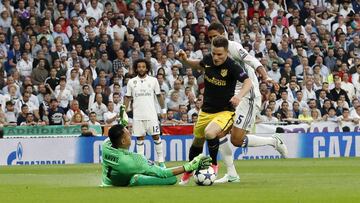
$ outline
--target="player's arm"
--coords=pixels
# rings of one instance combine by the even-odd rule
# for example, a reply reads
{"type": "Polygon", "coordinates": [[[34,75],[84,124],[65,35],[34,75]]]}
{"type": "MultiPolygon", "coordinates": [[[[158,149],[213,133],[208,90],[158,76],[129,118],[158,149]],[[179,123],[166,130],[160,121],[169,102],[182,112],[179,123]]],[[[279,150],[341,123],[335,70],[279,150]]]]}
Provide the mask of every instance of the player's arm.
{"type": "Polygon", "coordinates": [[[183,65],[191,67],[193,69],[197,69],[201,70],[205,69],[200,65],[200,60],[190,60],[188,59],[186,54],[185,51],[181,50],[179,50],[176,54],[180,61],[183,65]]]}
{"type": "Polygon", "coordinates": [[[165,103],[165,99],[163,95],[162,96],[160,86],[159,84],[157,80],[156,79],[154,90],[157,97],[157,99],[159,103],[161,110],[160,114],[161,113],[162,114],[166,114],[167,112],[166,113],[165,103]]]}
{"type": "Polygon", "coordinates": [[[132,81],[131,79],[128,83],[127,87],[127,91],[125,96],[124,99],[125,110],[126,112],[129,107],[130,102],[132,99],[132,89],[131,87],[132,81]]]}
{"type": "Polygon", "coordinates": [[[248,76],[243,70],[240,66],[235,68],[236,72],[235,71],[235,76],[237,79],[238,80],[243,83],[243,84],[239,92],[231,98],[230,102],[234,105],[232,106],[237,106],[240,102],[240,101],[246,94],[250,92],[251,88],[253,87],[253,83],[252,82],[248,76]]]}
{"type": "MultiPolygon", "coordinates": [[[[166,178],[174,176],[181,174],[185,172],[189,172],[200,169],[204,169],[209,167],[211,163],[211,159],[209,156],[205,156],[202,154],[200,154],[192,160],[193,161],[188,162],[182,166],[180,166],[172,168],[162,168],[156,165],[149,165],[147,160],[143,156],[143,159],[140,165],[139,170],[137,174],[141,174],[163,178],[166,178]]],[[[140,155],[135,154],[139,157],[140,155]]]]}
{"type": "Polygon", "coordinates": [[[230,53],[235,55],[234,59],[235,58],[242,60],[243,62],[251,67],[260,75],[262,80],[265,81],[272,80],[268,75],[266,70],[264,66],[262,65],[258,59],[248,53],[243,47],[240,43],[234,42],[237,51],[234,53],[230,53]]]}

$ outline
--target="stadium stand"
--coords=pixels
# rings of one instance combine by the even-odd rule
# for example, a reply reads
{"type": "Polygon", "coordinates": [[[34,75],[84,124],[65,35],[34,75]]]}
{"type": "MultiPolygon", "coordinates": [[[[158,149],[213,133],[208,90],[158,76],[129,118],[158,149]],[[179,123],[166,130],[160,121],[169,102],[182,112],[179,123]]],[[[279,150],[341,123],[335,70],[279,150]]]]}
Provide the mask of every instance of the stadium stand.
{"type": "Polygon", "coordinates": [[[50,0],[2,0],[0,4],[0,126],[29,125],[105,125],[104,115],[109,111],[109,101],[116,112],[123,101],[128,80],[134,76],[132,62],[139,58],[144,58],[152,64],[151,74],[158,79],[162,92],[166,96],[167,116],[161,119],[163,123],[172,125],[193,123],[202,104],[202,94],[204,90],[202,73],[184,66],[176,59],[175,54],[179,49],[185,50],[189,58],[200,59],[209,52],[210,43],[206,36],[208,27],[211,22],[222,22],[227,30],[227,37],[240,43],[266,67],[269,75],[278,83],[274,85],[262,81],[260,88],[263,98],[262,115],[258,115],[258,122],[291,123],[308,122],[322,120],[360,122],[360,0],[340,0],[336,1],[316,0],[283,1],[271,0],[262,1],[256,0],[184,0],[180,1],[168,0],[144,1],[138,0],[78,0],[74,1],[50,0]]]}

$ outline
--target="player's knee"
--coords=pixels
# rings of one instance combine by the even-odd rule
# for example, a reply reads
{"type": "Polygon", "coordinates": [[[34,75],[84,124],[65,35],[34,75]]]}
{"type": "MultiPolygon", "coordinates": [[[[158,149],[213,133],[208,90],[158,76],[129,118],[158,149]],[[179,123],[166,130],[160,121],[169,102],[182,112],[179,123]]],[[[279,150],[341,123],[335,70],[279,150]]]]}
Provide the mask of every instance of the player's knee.
{"type": "Polygon", "coordinates": [[[217,137],[219,132],[217,132],[211,129],[206,129],[205,132],[205,138],[208,139],[213,139],[217,137]]]}
{"type": "Polygon", "coordinates": [[[203,147],[205,140],[205,138],[195,138],[193,141],[192,145],[196,147],[203,147]]]}
{"type": "Polygon", "coordinates": [[[172,185],[176,184],[177,183],[177,179],[176,176],[174,176],[170,178],[169,184],[172,185]]]}
{"type": "Polygon", "coordinates": [[[239,147],[241,147],[243,143],[243,139],[240,138],[240,139],[233,136],[231,136],[231,142],[234,146],[239,147]]]}
{"type": "Polygon", "coordinates": [[[153,140],[159,140],[160,139],[160,135],[154,135],[152,136],[153,140]]]}
{"type": "Polygon", "coordinates": [[[142,137],[137,137],[137,140],[141,141],[139,140],[144,140],[145,138],[145,136],[140,136],[142,137]]]}

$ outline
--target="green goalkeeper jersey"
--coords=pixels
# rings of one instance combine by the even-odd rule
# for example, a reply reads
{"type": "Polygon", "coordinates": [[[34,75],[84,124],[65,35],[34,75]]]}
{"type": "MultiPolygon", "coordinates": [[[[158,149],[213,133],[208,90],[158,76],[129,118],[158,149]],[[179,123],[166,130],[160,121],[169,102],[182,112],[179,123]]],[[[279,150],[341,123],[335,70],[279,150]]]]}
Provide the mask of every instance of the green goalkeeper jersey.
{"type": "Polygon", "coordinates": [[[152,162],[148,160],[143,156],[129,151],[125,149],[117,149],[113,148],[111,143],[109,139],[106,139],[102,146],[102,184],[104,185],[123,186],[128,186],[131,179],[135,174],[140,174],[144,175],[157,177],[162,178],[166,178],[174,176],[171,169],[162,168],[156,165],[152,162]]]}

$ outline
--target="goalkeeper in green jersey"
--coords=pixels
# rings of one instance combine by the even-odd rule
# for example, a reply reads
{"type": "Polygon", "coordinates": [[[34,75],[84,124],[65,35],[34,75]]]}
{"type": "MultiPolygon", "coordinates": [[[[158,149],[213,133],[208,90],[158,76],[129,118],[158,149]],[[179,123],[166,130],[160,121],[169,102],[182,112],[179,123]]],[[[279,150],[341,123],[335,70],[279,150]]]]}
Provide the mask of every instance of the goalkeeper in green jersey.
{"type": "Polygon", "coordinates": [[[131,137],[129,132],[124,125],[128,122],[119,122],[120,124],[112,126],[109,131],[109,138],[105,140],[102,146],[102,186],[129,186],[152,185],[174,185],[177,181],[176,175],[200,169],[204,169],[209,167],[212,159],[201,154],[192,160],[193,161],[187,163],[182,166],[171,168],[163,168],[156,165],[152,162],[146,159],[145,156],[134,153],[128,150],[131,144],[131,137]]]}

